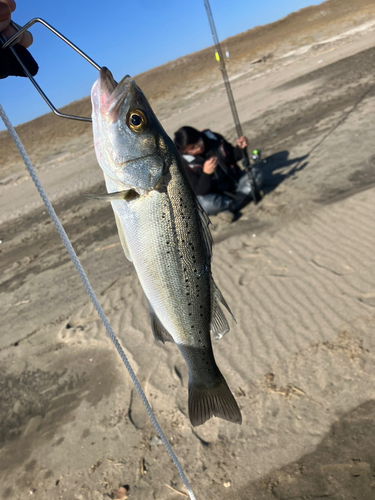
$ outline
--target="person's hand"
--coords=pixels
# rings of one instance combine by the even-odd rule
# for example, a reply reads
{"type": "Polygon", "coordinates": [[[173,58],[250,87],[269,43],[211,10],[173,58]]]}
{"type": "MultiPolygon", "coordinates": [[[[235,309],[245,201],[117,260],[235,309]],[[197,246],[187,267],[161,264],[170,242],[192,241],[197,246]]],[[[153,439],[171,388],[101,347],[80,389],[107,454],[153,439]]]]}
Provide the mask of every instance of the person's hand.
{"type": "MultiPolygon", "coordinates": [[[[3,41],[1,36],[0,41],[0,80],[9,76],[26,76],[21,66],[12,52],[9,47],[5,50],[1,48],[3,41]]],[[[13,48],[32,76],[35,76],[38,70],[38,65],[27,49],[32,43],[33,39],[31,33],[26,31],[22,35],[17,41],[13,48]]],[[[14,27],[10,25],[11,19],[11,13],[15,11],[16,5],[14,0],[0,0],[0,34],[5,36],[6,40],[13,36],[17,31],[14,27]]]]}
{"type": "MultiPolygon", "coordinates": [[[[0,30],[5,36],[8,39],[16,33],[16,29],[12,26],[9,26],[11,19],[11,13],[15,11],[16,7],[16,4],[14,0],[0,0],[0,30]]],[[[22,47],[28,48],[32,44],[33,40],[32,36],[30,32],[26,31],[23,34],[20,40],[17,41],[18,44],[24,46],[22,47]]]]}
{"type": "Polygon", "coordinates": [[[207,174],[213,174],[217,166],[217,161],[218,163],[217,157],[214,156],[204,162],[203,167],[203,172],[207,174]]]}
{"type": "Polygon", "coordinates": [[[241,136],[241,137],[237,139],[237,144],[239,148],[243,149],[247,147],[248,145],[248,141],[246,137],[245,136],[241,136]]]}

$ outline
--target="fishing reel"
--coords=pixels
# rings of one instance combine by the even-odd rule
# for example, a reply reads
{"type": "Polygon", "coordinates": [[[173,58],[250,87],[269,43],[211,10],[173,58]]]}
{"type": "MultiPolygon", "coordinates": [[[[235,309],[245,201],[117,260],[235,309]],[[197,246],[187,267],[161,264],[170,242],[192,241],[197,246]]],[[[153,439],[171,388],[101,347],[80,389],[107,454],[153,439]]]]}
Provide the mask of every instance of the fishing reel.
{"type": "Polygon", "coordinates": [[[261,158],[261,151],[257,149],[254,149],[251,154],[251,159],[255,162],[259,162],[261,158]]]}

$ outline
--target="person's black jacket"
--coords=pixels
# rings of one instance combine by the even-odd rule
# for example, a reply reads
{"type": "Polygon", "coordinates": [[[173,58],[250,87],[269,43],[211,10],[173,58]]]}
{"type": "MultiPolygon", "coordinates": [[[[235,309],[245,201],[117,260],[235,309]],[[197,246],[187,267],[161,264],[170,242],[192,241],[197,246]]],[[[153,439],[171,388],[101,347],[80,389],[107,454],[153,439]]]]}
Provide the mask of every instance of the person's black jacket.
{"type": "Polygon", "coordinates": [[[223,194],[226,192],[234,192],[238,179],[242,176],[242,171],[238,166],[236,162],[242,158],[242,151],[237,145],[235,148],[223,138],[220,134],[211,132],[210,130],[204,130],[201,135],[205,145],[205,152],[200,156],[195,156],[186,154],[182,154],[182,160],[192,187],[195,194],[205,196],[203,195],[214,193],[223,194]],[[213,174],[207,174],[203,172],[203,165],[206,160],[215,155],[218,159],[218,164],[213,174]]]}
{"type": "MultiPolygon", "coordinates": [[[[0,36],[0,79],[4,79],[10,76],[18,76],[25,77],[27,76],[24,71],[22,67],[14,55],[11,51],[9,47],[4,50],[1,47],[3,43],[0,36]]],[[[17,43],[13,48],[33,77],[38,71],[38,65],[27,49],[17,43]]]]}

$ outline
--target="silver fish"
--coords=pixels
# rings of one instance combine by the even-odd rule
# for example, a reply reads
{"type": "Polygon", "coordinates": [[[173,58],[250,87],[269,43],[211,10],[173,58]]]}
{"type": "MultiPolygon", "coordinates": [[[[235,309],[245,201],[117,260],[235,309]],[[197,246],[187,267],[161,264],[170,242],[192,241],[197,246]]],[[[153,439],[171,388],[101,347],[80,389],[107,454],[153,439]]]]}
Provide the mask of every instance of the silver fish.
{"type": "Polygon", "coordinates": [[[189,417],[193,426],[200,425],[213,416],[237,423],[242,421],[240,410],[225,380],[215,362],[211,343],[210,330],[216,338],[222,337],[229,329],[227,321],[219,305],[219,301],[230,311],[211,274],[211,255],[212,239],[208,226],[210,221],[199,205],[186,177],[183,166],[173,143],[161,126],[143,93],[129,76],[125,76],[117,86],[108,68],[102,68],[92,90],[94,146],[99,164],[103,171],[108,193],[107,197],[113,208],[120,238],[126,257],[133,262],[148,303],[152,329],[155,338],[160,341],[174,341],[185,359],[189,372],[189,417]]]}

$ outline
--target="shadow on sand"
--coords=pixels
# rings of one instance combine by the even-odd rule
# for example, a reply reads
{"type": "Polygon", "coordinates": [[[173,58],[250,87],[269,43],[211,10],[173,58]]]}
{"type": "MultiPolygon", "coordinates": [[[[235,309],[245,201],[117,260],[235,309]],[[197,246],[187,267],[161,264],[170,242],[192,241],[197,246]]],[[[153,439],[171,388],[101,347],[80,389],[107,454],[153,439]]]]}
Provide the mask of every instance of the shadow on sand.
{"type": "Polygon", "coordinates": [[[232,500],[246,500],[250,499],[263,500],[311,500],[315,499],[342,500],[374,500],[375,496],[375,400],[370,400],[345,414],[331,426],[330,430],[318,446],[314,452],[302,456],[299,460],[269,474],[260,480],[249,483],[247,487],[233,495],[232,500]]]}
{"type": "Polygon", "coordinates": [[[260,165],[264,177],[263,190],[266,195],[273,190],[286,179],[293,176],[297,172],[303,170],[308,165],[308,161],[304,161],[308,158],[308,154],[301,157],[289,158],[289,151],[281,151],[266,158],[260,165]]]}

